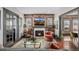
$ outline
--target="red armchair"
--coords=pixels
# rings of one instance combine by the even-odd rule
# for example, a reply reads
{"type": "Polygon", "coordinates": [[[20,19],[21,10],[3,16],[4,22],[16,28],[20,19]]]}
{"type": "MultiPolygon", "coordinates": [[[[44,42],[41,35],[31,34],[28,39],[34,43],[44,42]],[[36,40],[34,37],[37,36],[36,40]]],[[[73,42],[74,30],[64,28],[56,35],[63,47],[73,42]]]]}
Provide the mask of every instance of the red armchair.
{"type": "Polygon", "coordinates": [[[57,41],[57,43],[52,43],[49,48],[52,49],[62,49],[64,46],[64,42],[62,41],[57,41]]]}
{"type": "Polygon", "coordinates": [[[50,31],[49,31],[45,33],[45,40],[48,41],[52,41],[53,39],[53,33],[50,31]]]}

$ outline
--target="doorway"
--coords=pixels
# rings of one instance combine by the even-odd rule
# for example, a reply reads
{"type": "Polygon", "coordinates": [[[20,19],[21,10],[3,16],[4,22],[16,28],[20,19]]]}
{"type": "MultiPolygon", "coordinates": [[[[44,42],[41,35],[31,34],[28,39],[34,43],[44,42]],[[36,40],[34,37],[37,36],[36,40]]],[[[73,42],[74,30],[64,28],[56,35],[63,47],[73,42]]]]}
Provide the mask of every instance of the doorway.
{"type": "Polygon", "coordinates": [[[11,11],[7,9],[3,8],[3,43],[4,47],[9,47],[13,45],[18,39],[19,33],[18,35],[19,31],[19,26],[18,19],[18,15],[11,11]]]}
{"type": "Polygon", "coordinates": [[[78,40],[79,42],[78,37],[79,34],[78,33],[79,28],[78,30],[78,9],[79,8],[75,9],[63,14],[63,15],[60,16],[60,20],[61,26],[60,24],[61,30],[60,28],[61,32],[60,30],[61,34],[59,35],[63,35],[64,39],[63,38],[64,42],[64,45],[67,46],[66,49],[68,46],[69,49],[78,48],[78,40]],[[65,43],[66,41],[66,45],[65,43]]]}

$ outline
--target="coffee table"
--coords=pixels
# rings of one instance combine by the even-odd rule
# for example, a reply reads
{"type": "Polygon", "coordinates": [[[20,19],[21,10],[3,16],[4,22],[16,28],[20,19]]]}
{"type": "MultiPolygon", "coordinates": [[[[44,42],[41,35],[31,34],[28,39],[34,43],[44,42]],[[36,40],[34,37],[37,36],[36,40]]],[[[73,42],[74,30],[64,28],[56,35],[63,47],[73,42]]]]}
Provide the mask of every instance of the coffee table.
{"type": "Polygon", "coordinates": [[[42,43],[38,42],[26,41],[28,42],[24,42],[24,47],[27,48],[40,48],[41,44],[42,43]]]}

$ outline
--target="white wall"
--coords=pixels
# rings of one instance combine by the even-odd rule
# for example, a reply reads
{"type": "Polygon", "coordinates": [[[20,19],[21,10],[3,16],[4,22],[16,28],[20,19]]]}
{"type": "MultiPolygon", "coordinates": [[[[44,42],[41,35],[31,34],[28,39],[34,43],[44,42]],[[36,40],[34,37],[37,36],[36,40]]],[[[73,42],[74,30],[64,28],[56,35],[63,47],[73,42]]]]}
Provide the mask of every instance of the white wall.
{"type": "Polygon", "coordinates": [[[55,35],[59,36],[59,24],[60,26],[59,21],[59,15],[55,14],[54,24],[56,24],[57,21],[58,25],[57,24],[58,28],[56,29],[55,27],[55,35]]]}

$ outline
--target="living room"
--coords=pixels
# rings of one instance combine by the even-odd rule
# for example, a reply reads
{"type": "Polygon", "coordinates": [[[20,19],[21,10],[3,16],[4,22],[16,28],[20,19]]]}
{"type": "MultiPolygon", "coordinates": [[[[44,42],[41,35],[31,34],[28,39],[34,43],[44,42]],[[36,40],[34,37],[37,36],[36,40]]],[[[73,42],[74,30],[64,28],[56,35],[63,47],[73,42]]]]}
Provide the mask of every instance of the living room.
{"type": "Polygon", "coordinates": [[[73,47],[76,49],[78,48],[78,22],[77,24],[78,20],[77,21],[78,17],[78,10],[79,8],[73,7],[8,7],[4,8],[2,7],[0,8],[1,14],[1,25],[2,23],[0,31],[1,34],[0,37],[1,38],[0,42],[1,48],[6,49],[11,49],[16,48],[18,51],[18,49],[25,50],[37,50],[35,49],[40,50],[74,50],[73,47]],[[73,24],[73,28],[72,26],[73,24]],[[70,20],[72,21],[69,21],[70,20]],[[22,48],[24,49],[21,49],[22,48]]]}

